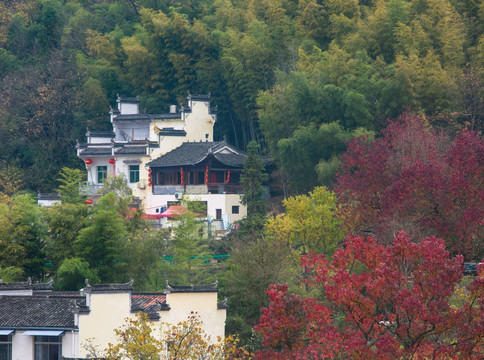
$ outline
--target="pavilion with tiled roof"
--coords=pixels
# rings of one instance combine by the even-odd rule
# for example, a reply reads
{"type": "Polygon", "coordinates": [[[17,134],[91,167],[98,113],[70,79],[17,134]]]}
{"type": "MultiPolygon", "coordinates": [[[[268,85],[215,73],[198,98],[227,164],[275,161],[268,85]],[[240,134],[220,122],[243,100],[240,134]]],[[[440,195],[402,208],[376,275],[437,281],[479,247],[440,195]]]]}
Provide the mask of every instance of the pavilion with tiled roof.
{"type": "Polygon", "coordinates": [[[246,153],[232,146],[225,141],[217,142],[185,142],[178,147],[152,161],[147,164],[151,170],[154,194],[157,194],[159,187],[176,185],[181,186],[188,186],[192,188],[197,185],[208,186],[208,191],[212,193],[239,193],[243,190],[240,184],[240,178],[244,163],[247,157],[246,153]]]}

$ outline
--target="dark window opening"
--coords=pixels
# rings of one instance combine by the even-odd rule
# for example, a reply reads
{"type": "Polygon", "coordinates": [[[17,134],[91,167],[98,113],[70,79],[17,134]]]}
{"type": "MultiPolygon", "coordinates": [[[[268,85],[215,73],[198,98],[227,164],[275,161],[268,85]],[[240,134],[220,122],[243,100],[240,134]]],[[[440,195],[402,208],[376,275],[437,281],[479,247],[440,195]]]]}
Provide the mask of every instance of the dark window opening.
{"type": "Polygon", "coordinates": [[[12,358],[12,339],[11,335],[1,335],[0,338],[0,360],[11,360],[12,358]]]}
{"type": "Polygon", "coordinates": [[[62,353],[62,338],[58,336],[35,336],[35,360],[60,360],[62,353]]]}
{"type": "Polygon", "coordinates": [[[239,206],[232,206],[232,214],[239,214],[239,206]]]}
{"type": "Polygon", "coordinates": [[[216,220],[221,220],[222,218],[222,210],[220,209],[216,209],[216,220]]]}

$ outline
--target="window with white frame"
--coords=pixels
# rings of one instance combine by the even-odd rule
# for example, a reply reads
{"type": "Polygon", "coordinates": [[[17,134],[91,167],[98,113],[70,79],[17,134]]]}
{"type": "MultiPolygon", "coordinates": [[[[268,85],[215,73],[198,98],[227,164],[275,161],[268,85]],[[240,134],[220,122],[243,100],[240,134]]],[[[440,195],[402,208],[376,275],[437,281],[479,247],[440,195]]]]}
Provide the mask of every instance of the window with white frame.
{"type": "Polygon", "coordinates": [[[107,176],[107,166],[98,166],[97,169],[97,183],[99,184],[103,184],[104,182],[104,180],[107,176]]]}
{"type": "Polygon", "coordinates": [[[135,183],[139,182],[139,165],[130,165],[129,168],[129,182],[131,183],[135,183]]]}
{"type": "Polygon", "coordinates": [[[35,360],[60,360],[62,355],[62,336],[35,336],[35,360]]]}

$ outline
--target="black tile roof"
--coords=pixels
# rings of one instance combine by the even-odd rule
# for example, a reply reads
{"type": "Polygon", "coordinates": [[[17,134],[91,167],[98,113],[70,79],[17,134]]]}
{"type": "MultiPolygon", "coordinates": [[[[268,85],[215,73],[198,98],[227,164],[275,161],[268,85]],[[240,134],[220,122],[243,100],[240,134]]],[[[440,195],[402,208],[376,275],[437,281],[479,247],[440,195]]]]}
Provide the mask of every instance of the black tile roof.
{"type": "Polygon", "coordinates": [[[133,291],[134,289],[132,285],[133,285],[133,281],[127,282],[129,283],[119,284],[90,284],[86,279],[86,286],[84,289],[85,291],[96,292],[104,292],[133,291]]]}
{"type": "Polygon", "coordinates": [[[78,309],[75,299],[61,297],[35,296],[0,296],[0,327],[25,328],[39,328],[43,327],[62,328],[75,328],[74,319],[74,314],[78,309]]]}
{"type": "Polygon", "coordinates": [[[143,162],[139,159],[129,159],[127,160],[123,160],[123,163],[128,164],[140,164],[143,162]]]}
{"type": "Polygon", "coordinates": [[[144,146],[125,146],[115,149],[115,154],[131,154],[142,155],[146,155],[147,152],[146,149],[148,147],[144,146]]]}
{"type": "Polygon", "coordinates": [[[153,121],[167,119],[180,119],[181,121],[181,114],[179,113],[167,113],[163,114],[120,114],[113,118],[114,121],[153,121]]]}
{"type": "Polygon", "coordinates": [[[159,135],[164,136],[186,136],[186,134],[187,134],[185,130],[167,129],[162,129],[159,131],[159,135]]]}
{"type": "Polygon", "coordinates": [[[211,292],[217,292],[219,291],[218,286],[218,281],[212,284],[201,285],[179,286],[171,285],[167,280],[166,282],[166,286],[165,293],[188,293],[211,292]]]}
{"type": "Polygon", "coordinates": [[[21,290],[47,290],[51,291],[53,290],[52,281],[50,281],[46,283],[32,283],[29,277],[29,280],[24,282],[14,282],[6,283],[0,282],[0,292],[2,291],[21,290]]]}
{"type": "Polygon", "coordinates": [[[232,154],[214,154],[214,157],[222,163],[226,165],[227,165],[235,167],[243,167],[245,161],[247,157],[246,155],[232,154]]]}
{"type": "Polygon", "coordinates": [[[139,97],[122,97],[118,95],[117,98],[118,101],[123,102],[139,103],[139,97]]]}
{"type": "Polygon", "coordinates": [[[180,113],[167,113],[165,114],[153,114],[150,116],[154,119],[152,120],[165,119],[181,119],[181,117],[180,113]]]}
{"type": "Polygon", "coordinates": [[[208,153],[209,149],[213,147],[217,143],[209,142],[192,142],[188,143],[184,143],[179,147],[156,159],[147,164],[151,167],[163,167],[170,166],[191,165],[196,164],[205,159],[208,153]]]}
{"type": "Polygon", "coordinates": [[[147,164],[151,167],[165,167],[191,165],[198,164],[211,154],[219,161],[227,166],[242,167],[247,156],[248,155],[222,141],[220,142],[191,142],[183,143],[181,146],[154,160],[147,164]],[[228,154],[217,153],[217,151],[226,146],[234,152],[226,153],[228,154]]]}
{"type": "Polygon", "coordinates": [[[209,94],[188,94],[187,99],[203,101],[208,101],[211,99],[211,95],[209,94]]]}
{"type": "Polygon", "coordinates": [[[38,193],[37,199],[40,200],[60,200],[60,195],[57,193],[38,193]]]}
{"type": "Polygon", "coordinates": [[[113,118],[113,121],[151,121],[151,115],[147,114],[120,114],[113,118]]]}
{"type": "Polygon", "coordinates": [[[84,149],[80,151],[79,156],[99,156],[112,155],[112,149],[109,147],[95,147],[89,146],[84,149]]]}
{"type": "Polygon", "coordinates": [[[228,301],[227,297],[222,301],[217,303],[217,309],[228,309],[227,299],[228,301]]]}
{"type": "Polygon", "coordinates": [[[114,132],[104,131],[88,131],[87,134],[88,135],[92,137],[105,137],[114,138],[115,136],[114,132]]]}

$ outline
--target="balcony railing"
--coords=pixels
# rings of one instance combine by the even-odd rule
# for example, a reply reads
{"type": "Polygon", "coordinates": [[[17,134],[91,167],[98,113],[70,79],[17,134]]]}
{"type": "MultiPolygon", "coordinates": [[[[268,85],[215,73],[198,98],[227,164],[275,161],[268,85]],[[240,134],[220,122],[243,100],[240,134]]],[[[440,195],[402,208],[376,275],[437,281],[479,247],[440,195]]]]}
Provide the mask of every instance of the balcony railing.
{"type": "Polygon", "coordinates": [[[99,194],[98,193],[99,189],[100,189],[104,186],[101,184],[83,184],[85,185],[80,185],[79,188],[80,194],[87,196],[91,196],[99,194]]]}
{"type": "Polygon", "coordinates": [[[189,195],[216,194],[242,194],[242,185],[234,184],[228,184],[220,183],[222,184],[196,185],[186,185],[182,186],[178,185],[153,185],[153,195],[172,195],[180,192],[189,195]]]}

